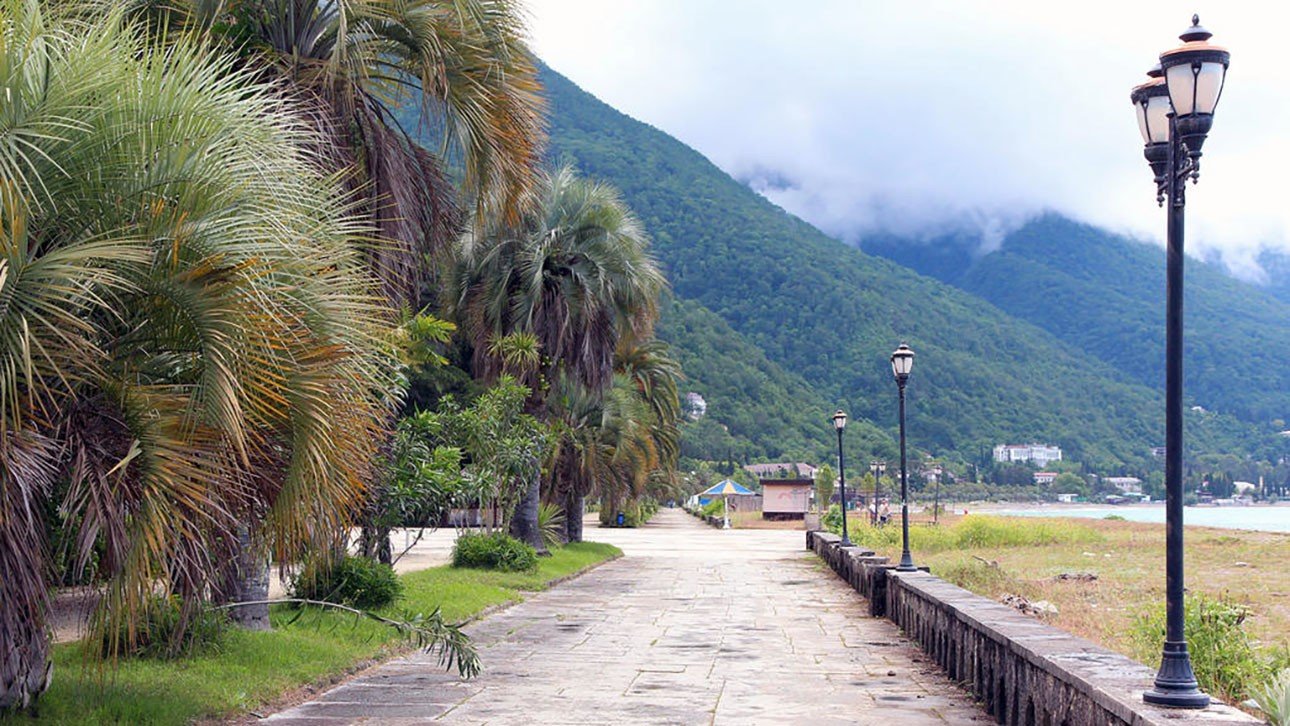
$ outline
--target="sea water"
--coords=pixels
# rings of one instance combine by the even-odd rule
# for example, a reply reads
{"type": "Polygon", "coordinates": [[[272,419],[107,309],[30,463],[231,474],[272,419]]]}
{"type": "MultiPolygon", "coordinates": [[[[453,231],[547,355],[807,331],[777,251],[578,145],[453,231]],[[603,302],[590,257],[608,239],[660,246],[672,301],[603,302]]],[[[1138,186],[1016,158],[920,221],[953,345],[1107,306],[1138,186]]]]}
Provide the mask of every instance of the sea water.
{"type": "MultiPolygon", "coordinates": [[[[1184,508],[1184,525],[1261,531],[1290,532],[1290,506],[1204,506],[1184,508]]],[[[1162,504],[1149,506],[1096,506],[1048,507],[1017,509],[991,510],[987,513],[1011,516],[1072,517],[1101,519],[1111,515],[1116,515],[1130,521],[1157,523],[1165,523],[1165,508],[1162,504]]]]}

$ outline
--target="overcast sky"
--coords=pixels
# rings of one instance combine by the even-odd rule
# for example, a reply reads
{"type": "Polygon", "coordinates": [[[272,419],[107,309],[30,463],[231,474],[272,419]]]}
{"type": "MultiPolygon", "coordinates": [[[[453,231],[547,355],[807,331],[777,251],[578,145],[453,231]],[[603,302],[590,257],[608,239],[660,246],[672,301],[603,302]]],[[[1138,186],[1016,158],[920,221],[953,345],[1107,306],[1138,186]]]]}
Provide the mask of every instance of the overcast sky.
{"type": "Polygon", "coordinates": [[[530,0],[535,49],[552,67],[610,104],[681,139],[738,178],[749,180],[774,201],[835,235],[854,241],[877,229],[924,236],[964,225],[996,234],[1047,208],[1142,238],[1162,241],[1164,230],[1128,94],[1163,50],[1173,47],[1194,11],[1234,57],[1205,153],[1201,182],[1188,196],[1188,243],[1192,252],[1221,256],[1239,275],[1258,277],[1253,260],[1262,246],[1290,251],[1290,187],[1282,170],[1290,168],[1290,77],[1281,76],[1290,26],[1290,2],[1086,2],[1060,12],[1051,2],[867,2],[848,0],[530,0]]]}

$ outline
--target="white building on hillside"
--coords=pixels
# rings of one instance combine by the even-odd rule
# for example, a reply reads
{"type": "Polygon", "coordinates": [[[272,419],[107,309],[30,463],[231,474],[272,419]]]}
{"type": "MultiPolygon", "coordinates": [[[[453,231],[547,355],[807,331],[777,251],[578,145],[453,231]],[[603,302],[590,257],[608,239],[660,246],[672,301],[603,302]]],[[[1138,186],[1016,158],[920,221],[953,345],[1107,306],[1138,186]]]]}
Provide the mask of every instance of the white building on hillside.
{"type": "Polygon", "coordinates": [[[1109,485],[1113,486],[1121,492],[1128,494],[1132,493],[1134,494],[1142,492],[1142,480],[1136,477],[1105,477],[1104,481],[1109,485]]]}
{"type": "Polygon", "coordinates": [[[706,401],[702,395],[696,392],[687,392],[684,397],[684,409],[688,416],[693,420],[701,419],[706,413],[707,406],[706,401]]]}
{"type": "Polygon", "coordinates": [[[1042,467],[1054,461],[1062,461],[1062,452],[1059,447],[1047,444],[1031,443],[1033,444],[1001,444],[994,447],[993,457],[996,462],[1016,463],[1021,462],[1031,462],[1042,467]]]}

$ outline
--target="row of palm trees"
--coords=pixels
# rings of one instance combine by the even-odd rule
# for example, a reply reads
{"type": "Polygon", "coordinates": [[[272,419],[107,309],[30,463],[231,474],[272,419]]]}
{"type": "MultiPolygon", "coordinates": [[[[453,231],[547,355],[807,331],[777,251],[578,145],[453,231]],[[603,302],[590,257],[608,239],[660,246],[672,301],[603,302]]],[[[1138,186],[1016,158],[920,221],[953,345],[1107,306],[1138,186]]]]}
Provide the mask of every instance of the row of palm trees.
{"type": "Polygon", "coordinates": [[[664,282],[639,223],[612,190],[562,170],[542,170],[543,104],[518,5],[508,0],[0,0],[0,523],[0,710],[30,705],[52,679],[47,629],[53,556],[101,572],[103,593],[91,631],[112,634],[108,653],[124,652],[160,595],[178,595],[190,617],[211,600],[241,601],[269,558],[288,564],[331,549],[360,515],[382,477],[378,467],[401,403],[400,321],[431,300],[459,325],[475,376],[488,382],[509,369],[530,389],[526,408],[555,431],[553,451],[512,520],[515,532],[537,536],[536,505],[540,496],[567,504],[570,539],[581,538],[581,498],[589,494],[638,495],[668,482],[676,456],[677,367],[651,335],[664,282]],[[432,151],[417,145],[395,119],[408,103],[442,143],[432,151]],[[58,528],[69,552],[50,552],[50,528],[58,528]]]}

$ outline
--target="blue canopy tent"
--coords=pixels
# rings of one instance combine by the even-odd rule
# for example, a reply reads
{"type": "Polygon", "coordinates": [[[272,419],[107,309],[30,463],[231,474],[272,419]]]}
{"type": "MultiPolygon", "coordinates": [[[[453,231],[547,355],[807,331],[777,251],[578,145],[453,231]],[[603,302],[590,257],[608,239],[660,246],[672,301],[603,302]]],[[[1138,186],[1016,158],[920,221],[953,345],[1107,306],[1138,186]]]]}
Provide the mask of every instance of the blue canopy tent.
{"type": "Polygon", "coordinates": [[[700,502],[705,502],[716,496],[721,496],[725,500],[723,509],[725,513],[723,524],[723,529],[730,529],[728,496],[733,495],[754,495],[752,491],[731,480],[727,479],[720,482],[699,493],[700,502]]]}

